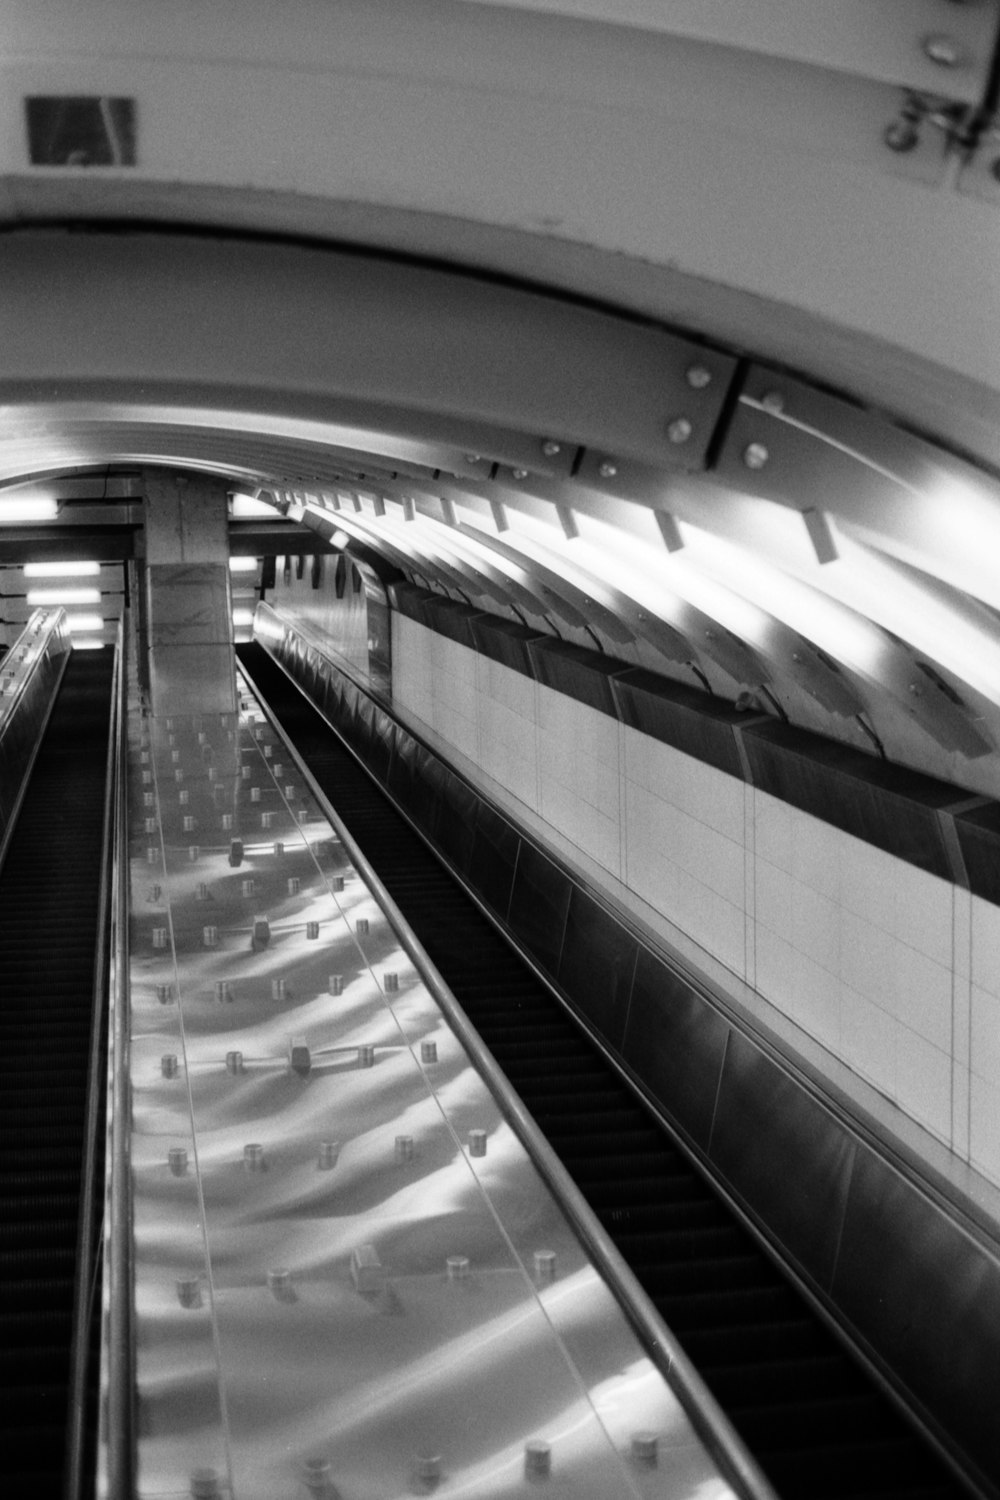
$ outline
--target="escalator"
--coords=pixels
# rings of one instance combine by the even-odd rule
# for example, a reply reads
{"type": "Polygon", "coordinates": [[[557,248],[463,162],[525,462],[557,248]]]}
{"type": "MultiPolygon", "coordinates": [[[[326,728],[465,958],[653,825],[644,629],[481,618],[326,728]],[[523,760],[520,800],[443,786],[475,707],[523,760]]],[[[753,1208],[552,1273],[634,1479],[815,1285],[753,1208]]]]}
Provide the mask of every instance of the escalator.
{"type": "Polygon", "coordinates": [[[0,1459],[6,1497],[60,1494],[66,1446],[77,1245],[101,874],[105,787],[114,655],[112,650],[71,653],[0,873],[0,1266],[0,1459]]]}
{"type": "Polygon", "coordinates": [[[734,1215],[640,1099],[429,851],[315,710],[259,645],[240,647],[242,664],[414,930],[470,1018],[663,1317],[676,1335],[779,1494],[789,1500],[937,1500],[968,1492],[889,1402],[734,1215]]]}

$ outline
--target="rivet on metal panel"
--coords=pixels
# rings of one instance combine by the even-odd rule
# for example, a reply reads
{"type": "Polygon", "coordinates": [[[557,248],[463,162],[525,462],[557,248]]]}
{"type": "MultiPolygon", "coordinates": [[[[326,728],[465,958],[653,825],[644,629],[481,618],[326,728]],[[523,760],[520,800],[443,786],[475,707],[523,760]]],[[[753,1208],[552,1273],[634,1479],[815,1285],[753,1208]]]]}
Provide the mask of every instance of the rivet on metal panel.
{"type": "Polygon", "coordinates": [[[154,817],[149,817],[144,820],[144,831],[148,834],[156,833],[158,829],[157,819],[154,817]]]}
{"type": "Polygon", "coordinates": [[[168,1004],[172,1002],[173,998],[173,988],[171,984],[156,984],[156,997],[160,1004],[168,1004]]]}
{"type": "Polygon", "coordinates": [[[318,921],[308,921],[306,925],[306,936],[308,940],[315,940],[319,938],[320,930],[320,925],[318,921]]]}
{"type": "Polygon", "coordinates": [[[155,794],[152,792],[146,792],[143,797],[143,802],[145,807],[151,807],[155,806],[155,794]]]}
{"type": "Polygon", "coordinates": [[[534,1252],[533,1261],[535,1281],[540,1284],[547,1284],[553,1282],[556,1276],[556,1252],[549,1250],[539,1250],[534,1252]]]}
{"type": "Polygon", "coordinates": [[[370,1068],[374,1065],[375,1055],[375,1049],[373,1045],[369,1044],[363,1044],[358,1047],[358,1065],[362,1068],[370,1068]]]}
{"type": "Polygon", "coordinates": [[[192,815],[189,814],[184,816],[183,821],[183,828],[185,832],[189,832],[194,831],[196,824],[196,818],[192,815]]]}
{"type": "Polygon", "coordinates": [[[231,1050],[226,1053],[225,1065],[228,1072],[233,1075],[237,1075],[243,1072],[243,1068],[244,1060],[242,1051],[238,1050],[231,1050]]]}
{"type": "Polygon", "coordinates": [[[689,386],[697,390],[704,389],[710,384],[712,377],[711,371],[707,367],[696,364],[691,366],[686,370],[685,377],[689,386]]]}
{"type": "Polygon", "coordinates": [[[437,1043],[432,1041],[421,1042],[421,1061],[425,1063],[433,1063],[438,1061],[438,1054],[437,1043]]]}
{"type": "Polygon", "coordinates": [[[181,767],[174,770],[174,779],[176,784],[179,784],[183,782],[185,778],[185,772],[181,767]]]}
{"type": "Polygon", "coordinates": [[[227,980],[218,980],[215,984],[215,997],[217,1002],[222,1003],[233,1003],[233,995],[231,982],[227,980]]]}
{"type": "Polygon", "coordinates": [[[154,846],[147,846],[146,855],[146,862],[150,865],[154,865],[158,863],[160,859],[160,852],[158,848],[154,846]]]}
{"type": "Polygon", "coordinates": [[[384,987],[386,993],[396,993],[399,989],[399,984],[398,973],[389,971],[384,974],[384,987]]]}
{"type": "Polygon", "coordinates": [[[601,478],[610,479],[617,476],[618,470],[616,465],[608,461],[600,462],[598,469],[598,473],[601,478]]]}
{"type": "Polygon", "coordinates": [[[521,468],[515,468],[511,470],[512,478],[518,481],[525,480],[528,476],[528,470],[521,468]]]}
{"type": "Polygon", "coordinates": [[[330,1170],[337,1165],[341,1148],[341,1142],[333,1140],[325,1140],[320,1142],[318,1155],[317,1166],[319,1170],[330,1170]]]}
{"type": "Polygon", "coordinates": [[[299,1037],[291,1039],[289,1046],[289,1067],[298,1076],[304,1078],[308,1076],[311,1070],[311,1055],[310,1050],[304,1038],[299,1037]]]}
{"type": "Polygon", "coordinates": [[[945,34],[936,33],[926,35],[922,40],[922,49],[929,60],[940,66],[950,68],[964,65],[967,60],[966,55],[956,39],[945,34]]]}
{"type": "Polygon", "coordinates": [[[271,991],[272,999],[280,1001],[284,1001],[287,997],[287,990],[286,981],[282,978],[271,980],[271,991]]]}
{"type": "Polygon", "coordinates": [[[343,994],[343,976],[339,974],[330,974],[328,980],[328,988],[331,996],[339,996],[343,994]]]}
{"type": "Polygon", "coordinates": [[[248,764],[241,766],[240,770],[241,778],[244,780],[249,780],[252,773],[252,767],[248,764]]]}
{"type": "Polygon", "coordinates": [[[307,1491],[318,1500],[339,1500],[339,1493],[332,1481],[330,1460],[322,1457],[311,1457],[305,1461],[303,1478],[307,1491]]]}
{"type": "Polygon", "coordinates": [[[289,877],[287,880],[287,892],[291,897],[299,894],[301,886],[301,881],[299,877],[289,877]]]}
{"type": "Polygon", "coordinates": [[[167,945],[167,933],[168,931],[166,927],[154,927],[152,930],[152,945],[154,949],[165,949],[167,945]]]}
{"type": "Polygon", "coordinates": [[[784,396],[780,391],[774,390],[770,390],[762,395],[761,400],[761,405],[765,410],[775,413],[780,413],[784,410],[785,402],[784,396]]]}
{"type": "Polygon", "coordinates": [[[171,751],[171,762],[175,765],[179,764],[181,758],[180,751],[175,749],[171,751]]]}
{"type": "MultiPolygon", "coordinates": [[[[187,1308],[196,1308],[202,1305],[201,1285],[199,1277],[195,1276],[178,1277],[175,1283],[177,1297],[181,1306],[187,1308]]],[[[196,1493],[192,1486],[192,1494],[196,1493]]]]}
{"type": "Polygon", "coordinates": [[[359,918],[356,923],[356,933],[361,936],[367,935],[369,932],[369,920],[366,918],[359,918]]]}
{"type": "Polygon", "coordinates": [[[274,843],[273,848],[273,852],[276,857],[282,857],[285,852],[285,844],[279,841],[274,843]]]}
{"type": "Polygon", "coordinates": [[[255,786],[250,789],[250,799],[251,803],[259,803],[261,800],[261,788],[255,786]]]}
{"type": "Polygon", "coordinates": [[[378,1292],[383,1288],[385,1280],[385,1272],[374,1246],[369,1243],[355,1247],[351,1255],[351,1271],[356,1289],[360,1292],[378,1292]]]}
{"type": "Polygon", "coordinates": [[[470,1274],[470,1262],[468,1257],[464,1255],[453,1255],[446,1258],[446,1269],[447,1279],[454,1282],[465,1279],[470,1274]]]}
{"type": "Polygon", "coordinates": [[[764,444],[757,442],[748,445],[744,451],[743,456],[744,465],[751,470],[760,470],[766,465],[769,459],[769,451],[764,444]]]}
{"type": "Polygon", "coordinates": [[[437,1455],[423,1455],[416,1458],[413,1469],[411,1489],[418,1494],[428,1494],[437,1488],[442,1476],[442,1458],[437,1455]]]}
{"type": "Polygon", "coordinates": [[[541,445],[543,454],[547,457],[553,457],[558,455],[561,451],[561,444],[553,440],[544,440],[541,445]]]}
{"type": "Polygon", "coordinates": [[[469,1154],[473,1157],[485,1157],[487,1153],[487,1130],[476,1128],[469,1131],[468,1136],[469,1154]]]}
{"type": "Polygon", "coordinates": [[[633,1460],[647,1467],[656,1467],[658,1462],[659,1435],[651,1431],[638,1431],[631,1436],[630,1450],[633,1460]]]}
{"type": "Polygon", "coordinates": [[[395,1159],[399,1163],[404,1163],[412,1161],[414,1157],[414,1141],[411,1135],[396,1135],[394,1146],[395,1159]]]}
{"type": "Polygon", "coordinates": [[[241,881],[241,889],[243,897],[248,898],[253,897],[255,892],[255,882],[253,878],[246,878],[241,881]]]}
{"type": "Polygon", "coordinates": [[[668,424],[667,433],[669,440],[673,443],[678,445],[687,441],[690,437],[693,429],[690,420],[685,417],[680,417],[673,420],[668,424]]]}
{"type": "Polygon", "coordinates": [[[207,883],[202,882],[197,885],[196,892],[196,900],[200,902],[208,901],[209,897],[209,889],[207,883]]]}
{"type": "Polygon", "coordinates": [[[175,1146],[168,1149],[168,1163],[171,1173],[175,1176],[182,1176],[187,1172],[188,1154],[186,1148],[175,1146]]]}
{"type": "Polygon", "coordinates": [[[218,946],[218,927],[214,925],[205,925],[202,930],[202,936],[203,946],[207,948],[212,948],[218,946]]]}
{"type": "Polygon", "coordinates": [[[292,1283],[291,1271],[284,1266],[267,1270],[267,1286],[277,1300],[287,1302],[296,1300],[292,1283]]]}
{"type": "Polygon", "coordinates": [[[263,748],[263,752],[265,759],[271,759],[273,755],[273,745],[267,743],[263,748]]]}
{"type": "Polygon", "coordinates": [[[178,804],[183,807],[189,805],[190,801],[190,794],[189,790],[185,789],[179,792],[178,797],[178,804]]]}
{"type": "Polygon", "coordinates": [[[549,1478],[551,1471],[551,1449],[550,1444],[542,1440],[531,1440],[525,1446],[525,1454],[524,1467],[525,1477],[530,1480],[543,1480],[549,1478]]]}
{"type": "Polygon", "coordinates": [[[261,814],[261,826],[265,829],[270,829],[273,825],[275,814],[272,812],[265,812],[261,814]]]}
{"type": "Polygon", "coordinates": [[[289,784],[284,786],[284,795],[287,800],[293,800],[297,794],[294,785],[289,784]]]}
{"type": "Polygon", "coordinates": [[[243,1152],[244,1169],[248,1172],[260,1172],[265,1170],[266,1166],[264,1148],[261,1143],[249,1143],[244,1145],[243,1152]]]}
{"type": "Polygon", "coordinates": [[[334,876],[331,883],[332,889],[335,893],[341,893],[344,889],[344,876],[334,876]]]}
{"type": "Polygon", "coordinates": [[[198,861],[200,856],[200,846],[196,845],[190,845],[187,852],[189,862],[193,863],[198,861]]]}
{"type": "Polygon", "coordinates": [[[178,1076],[178,1060],[176,1054],[165,1054],[161,1056],[161,1075],[167,1079],[172,1079],[178,1076]]]}
{"type": "Polygon", "coordinates": [[[244,852],[243,839],[235,838],[230,841],[229,863],[231,867],[239,867],[242,863],[244,852]]]}

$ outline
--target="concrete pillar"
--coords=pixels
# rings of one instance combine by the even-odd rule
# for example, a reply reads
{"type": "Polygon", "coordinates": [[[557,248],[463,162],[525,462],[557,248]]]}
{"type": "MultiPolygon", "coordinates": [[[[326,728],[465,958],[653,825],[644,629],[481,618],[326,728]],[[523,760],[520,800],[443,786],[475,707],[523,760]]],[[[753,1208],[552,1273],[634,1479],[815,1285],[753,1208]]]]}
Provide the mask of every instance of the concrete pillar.
{"type": "Polygon", "coordinates": [[[228,540],[227,492],[223,480],[149,469],[144,473],[146,566],[145,591],[149,681],[153,715],[237,711],[228,540]]]}

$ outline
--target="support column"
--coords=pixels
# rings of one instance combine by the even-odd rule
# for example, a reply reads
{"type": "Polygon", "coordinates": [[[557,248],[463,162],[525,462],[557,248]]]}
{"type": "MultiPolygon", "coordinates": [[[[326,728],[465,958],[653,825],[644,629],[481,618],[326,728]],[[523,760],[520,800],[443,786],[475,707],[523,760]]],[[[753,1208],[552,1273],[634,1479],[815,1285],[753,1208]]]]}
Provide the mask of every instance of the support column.
{"type": "Polygon", "coordinates": [[[149,678],[153,715],[236,712],[234,642],[229,566],[227,494],[223,480],[149,469],[144,473],[146,564],[145,585],[149,678]]]}

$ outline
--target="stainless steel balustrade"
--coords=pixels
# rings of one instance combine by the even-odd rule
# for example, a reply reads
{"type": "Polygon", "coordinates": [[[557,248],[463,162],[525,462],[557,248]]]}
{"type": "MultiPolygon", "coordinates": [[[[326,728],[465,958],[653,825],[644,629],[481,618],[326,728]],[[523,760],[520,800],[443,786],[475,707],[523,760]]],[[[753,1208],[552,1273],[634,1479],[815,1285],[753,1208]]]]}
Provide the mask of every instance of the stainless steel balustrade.
{"type": "Polygon", "coordinates": [[[36,610],[0,665],[0,866],[3,858],[58,689],[70,647],[66,611],[60,608],[52,610],[36,610]]]}

